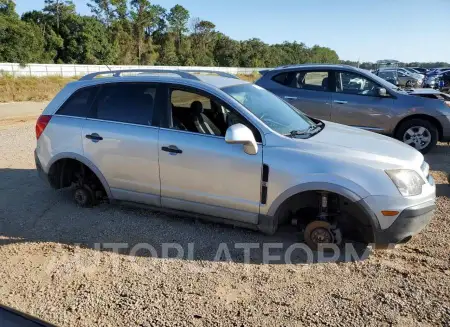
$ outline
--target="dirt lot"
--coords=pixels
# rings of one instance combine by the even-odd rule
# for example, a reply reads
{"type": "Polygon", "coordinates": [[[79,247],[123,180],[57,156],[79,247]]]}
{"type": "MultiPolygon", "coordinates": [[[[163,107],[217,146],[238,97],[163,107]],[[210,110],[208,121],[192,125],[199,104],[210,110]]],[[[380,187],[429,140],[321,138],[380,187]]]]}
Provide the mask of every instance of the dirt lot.
{"type": "Polygon", "coordinates": [[[4,304],[62,326],[231,326],[305,326],[322,325],[419,326],[450,325],[450,188],[445,179],[445,172],[450,172],[450,147],[442,144],[428,156],[438,188],[438,208],[434,219],[426,229],[409,243],[394,250],[373,252],[368,259],[355,262],[321,263],[306,264],[300,255],[292,264],[264,264],[259,251],[252,252],[250,263],[244,263],[242,252],[232,246],[237,242],[292,242],[291,237],[282,233],[269,237],[251,231],[155,213],[147,210],[106,204],[90,209],[80,209],[73,205],[69,191],[56,192],[46,187],[37,177],[33,162],[34,138],[34,120],[43,104],[24,103],[15,107],[0,104],[0,302],[4,304]],[[151,257],[148,251],[137,252],[135,256],[125,250],[118,254],[95,247],[97,243],[127,243],[130,248],[139,243],[149,243],[158,250],[163,242],[181,243],[185,249],[188,243],[194,243],[195,255],[181,259],[163,259],[151,257]],[[213,260],[222,241],[229,245],[232,262],[217,262],[213,260]]]}

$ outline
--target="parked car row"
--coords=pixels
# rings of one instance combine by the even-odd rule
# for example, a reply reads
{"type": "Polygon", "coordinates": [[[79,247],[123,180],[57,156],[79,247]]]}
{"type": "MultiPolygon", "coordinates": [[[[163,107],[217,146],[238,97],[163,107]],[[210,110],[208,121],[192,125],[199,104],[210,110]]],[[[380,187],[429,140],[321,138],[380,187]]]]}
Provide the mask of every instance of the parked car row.
{"type": "Polygon", "coordinates": [[[417,149],[426,152],[436,141],[450,136],[450,109],[440,101],[412,96],[374,75],[348,66],[324,65],[283,66],[266,72],[255,85],[223,73],[219,76],[197,75],[183,71],[138,70],[136,76],[123,76],[130,71],[114,71],[89,74],[78,81],[67,84],[45,109],[37,121],[35,158],[38,174],[55,189],[74,187],[74,201],[81,206],[92,206],[101,201],[122,201],[139,203],[161,210],[257,229],[270,234],[275,232],[280,225],[289,224],[303,233],[305,242],[314,249],[323,243],[339,243],[344,239],[384,245],[407,241],[428,223],[435,209],[435,185],[423,156],[417,149]],[[363,129],[396,136],[408,144],[363,129]],[[360,127],[345,126],[331,121],[360,127]]]}
{"type": "Polygon", "coordinates": [[[422,88],[420,87],[438,89],[442,91],[450,91],[450,85],[449,81],[450,77],[450,68],[446,67],[433,69],[427,69],[419,67],[400,67],[398,61],[394,60],[379,60],[377,63],[377,68],[371,72],[395,85],[405,89],[418,88],[422,88]]]}
{"type": "Polygon", "coordinates": [[[394,137],[414,147],[424,154],[434,147],[439,140],[444,141],[450,141],[450,109],[446,102],[412,96],[407,92],[368,71],[349,66],[331,65],[296,65],[281,67],[263,72],[264,74],[256,83],[277,95],[311,117],[335,122],[376,132],[394,137]]]}
{"type": "Polygon", "coordinates": [[[448,89],[448,83],[450,79],[450,68],[440,68],[442,69],[438,69],[431,71],[426,75],[423,86],[429,88],[441,89],[446,87],[446,85],[448,89]]]}
{"type": "Polygon", "coordinates": [[[424,75],[412,72],[404,68],[400,68],[398,69],[384,69],[376,70],[374,73],[378,76],[384,79],[397,86],[400,86],[404,88],[422,87],[424,79],[424,75]]]}

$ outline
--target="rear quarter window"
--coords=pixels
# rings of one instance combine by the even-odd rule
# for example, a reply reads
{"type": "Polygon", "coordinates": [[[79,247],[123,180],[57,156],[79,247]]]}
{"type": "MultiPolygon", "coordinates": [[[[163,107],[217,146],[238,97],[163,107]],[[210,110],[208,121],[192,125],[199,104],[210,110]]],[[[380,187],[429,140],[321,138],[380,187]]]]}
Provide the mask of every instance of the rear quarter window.
{"type": "Polygon", "coordinates": [[[288,83],[288,78],[289,74],[287,73],[282,73],[273,77],[272,80],[278,83],[283,85],[287,85],[288,83]]]}
{"type": "Polygon", "coordinates": [[[59,109],[56,114],[61,115],[79,117],[88,117],[89,113],[92,102],[98,90],[97,86],[93,87],[89,87],[80,89],[74,92],[64,104],[59,109]]]}

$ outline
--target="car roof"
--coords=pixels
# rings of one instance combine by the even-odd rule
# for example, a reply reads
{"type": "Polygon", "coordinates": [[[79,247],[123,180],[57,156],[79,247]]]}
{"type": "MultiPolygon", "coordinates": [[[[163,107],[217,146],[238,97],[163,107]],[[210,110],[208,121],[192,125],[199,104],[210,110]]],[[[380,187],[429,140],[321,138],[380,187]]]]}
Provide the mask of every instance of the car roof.
{"type": "Polygon", "coordinates": [[[98,85],[108,83],[135,82],[143,82],[166,83],[186,85],[197,87],[204,84],[220,89],[225,87],[243,84],[250,84],[249,82],[236,78],[230,78],[226,77],[202,74],[193,75],[197,78],[190,79],[181,77],[171,73],[159,73],[155,74],[149,73],[141,73],[137,75],[114,77],[107,77],[79,80],[71,83],[79,86],[84,85],[98,85]]]}
{"type": "Polygon", "coordinates": [[[280,66],[272,69],[269,71],[279,71],[297,69],[302,69],[300,70],[309,69],[343,69],[359,71],[361,69],[351,66],[347,65],[331,64],[300,64],[296,65],[290,65],[280,66]]]}
{"type": "Polygon", "coordinates": [[[230,86],[238,85],[243,84],[249,84],[251,83],[240,79],[237,79],[229,78],[218,76],[208,75],[204,75],[198,74],[200,75],[196,75],[200,80],[206,83],[214,86],[218,88],[222,88],[230,86]]]}

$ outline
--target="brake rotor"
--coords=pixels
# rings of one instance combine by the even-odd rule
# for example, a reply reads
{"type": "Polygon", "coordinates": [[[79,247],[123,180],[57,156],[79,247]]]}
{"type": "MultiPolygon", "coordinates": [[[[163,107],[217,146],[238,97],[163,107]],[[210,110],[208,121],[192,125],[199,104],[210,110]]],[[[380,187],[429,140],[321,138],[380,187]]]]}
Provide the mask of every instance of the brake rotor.
{"type": "Polygon", "coordinates": [[[304,233],[304,238],[306,243],[311,249],[316,250],[319,244],[333,244],[341,242],[341,234],[339,229],[335,229],[329,222],[320,220],[316,220],[309,223],[306,227],[304,233]]]}

